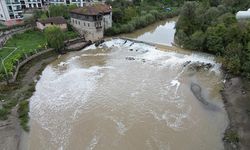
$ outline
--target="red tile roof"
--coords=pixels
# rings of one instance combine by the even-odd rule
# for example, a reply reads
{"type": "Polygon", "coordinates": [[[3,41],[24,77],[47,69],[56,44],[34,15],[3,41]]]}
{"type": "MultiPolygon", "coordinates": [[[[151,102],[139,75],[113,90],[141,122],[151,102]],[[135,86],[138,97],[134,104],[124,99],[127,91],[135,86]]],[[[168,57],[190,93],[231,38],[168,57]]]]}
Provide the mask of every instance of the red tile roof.
{"type": "Polygon", "coordinates": [[[108,5],[104,4],[93,4],[91,5],[75,9],[69,12],[73,13],[85,15],[96,15],[104,13],[108,13],[112,11],[112,7],[108,5]]]}

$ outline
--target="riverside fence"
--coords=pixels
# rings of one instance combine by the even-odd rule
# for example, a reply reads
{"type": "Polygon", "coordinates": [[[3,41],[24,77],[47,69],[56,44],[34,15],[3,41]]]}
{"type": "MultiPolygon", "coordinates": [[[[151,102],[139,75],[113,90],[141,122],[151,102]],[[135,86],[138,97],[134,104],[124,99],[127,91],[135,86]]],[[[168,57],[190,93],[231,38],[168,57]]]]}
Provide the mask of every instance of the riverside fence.
{"type": "Polygon", "coordinates": [[[14,59],[8,60],[15,52],[19,50],[20,49],[16,48],[4,58],[1,58],[0,73],[0,81],[4,82],[4,79],[7,83],[12,83],[16,81],[17,76],[19,72],[19,69],[28,62],[34,58],[43,54],[49,52],[53,50],[52,48],[46,49],[37,49],[32,52],[28,53],[23,53],[20,57],[19,59],[14,59]],[[6,66],[6,61],[9,61],[7,65],[6,66]],[[10,66],[11,65],[13,66],[10,66]]]}

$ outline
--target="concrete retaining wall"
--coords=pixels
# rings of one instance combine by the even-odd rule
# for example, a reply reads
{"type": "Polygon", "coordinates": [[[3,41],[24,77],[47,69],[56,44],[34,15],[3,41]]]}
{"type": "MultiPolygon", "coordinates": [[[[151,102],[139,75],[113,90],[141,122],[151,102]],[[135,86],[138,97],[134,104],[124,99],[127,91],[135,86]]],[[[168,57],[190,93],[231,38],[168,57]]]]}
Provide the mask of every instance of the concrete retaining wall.
{"type": "Polygon", "coordinates": [[[22,33],[33,28],[34,27],[29,27],[27,28],[22,28],[18,30],[11,31],[6,34],[1,35],[0,38],[0,48],[4,47],[4,46],[6,43],[13,35],[22,33]]]}
{"type": "Polygon", "coordinates": [[[50,48],[45,50],[44,50],[37,53],[26,58],[26,59],[19,63],[18,64],[15,70],[15,72],[12,79],[9,80],[10,84],[11,83],[15,82],[19,72],[19,69],[23,66],[28,62],[37,57],[48,52],[52,51],[54,49],[50,48]]]}

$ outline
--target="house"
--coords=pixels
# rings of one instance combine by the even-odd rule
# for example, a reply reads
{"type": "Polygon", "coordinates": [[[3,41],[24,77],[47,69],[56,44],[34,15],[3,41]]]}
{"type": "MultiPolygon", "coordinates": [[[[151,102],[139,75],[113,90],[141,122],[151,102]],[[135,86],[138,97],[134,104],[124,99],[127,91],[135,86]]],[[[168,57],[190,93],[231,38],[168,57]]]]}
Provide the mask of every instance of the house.
{"type": "Polygon", "coordinates": [[[108,5],[99,3],[100,4],[93,4],[78,8],[71,11],[70,10],[71,22],[72,26],[82,35],[84,36],[86,40],[95,41],[96,41],[103,38],[104,34],[104,30],[109,28],[112,27],[112,7],[108,5]]]}
{"type": "Polygon", "coordinates": [[[237,20],[250,20],[250,9],[246,10],[248,11],[240,11],[236,13],[236,16],[237,20]]]}
{"type": "Polygon", "coordinates": [[[62,17],[50,17],[52,18],[42,19],[41,19],[36,22],[37,26],[38,29],[43,30],[48,27],[52,25],[55,25],[59,27],[64,31],[68,30],[67,29],[67,24],[66,20],[62,17]]]}

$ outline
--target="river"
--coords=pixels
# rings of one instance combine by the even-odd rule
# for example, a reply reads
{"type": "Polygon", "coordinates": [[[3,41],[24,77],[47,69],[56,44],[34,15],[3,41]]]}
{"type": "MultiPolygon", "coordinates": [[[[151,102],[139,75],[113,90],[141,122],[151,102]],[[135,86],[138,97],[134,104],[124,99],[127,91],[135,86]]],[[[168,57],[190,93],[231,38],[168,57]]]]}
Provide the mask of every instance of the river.
{"type": "MultiPolygon", "coordinates": [[[[46,67],[37,83],[35,92],[30,101],[30,132],[25,140],[24,149],[37,150],[139,150],[209,150],[213,149],[220,150],[224,149],[222,139],[224,131],[228,123],[227,115],[219,92],[223,81],[219,63],[215,61],[213,56],[205,54],[185,51],[181,52],[170,51],[166,48],[160,49],[150,45],[117,39],[107,41],[98,47],[92,45],[79,52],[74,52],[63,55],[46,67]],[[191,84],[198,84],[202,89],[201,96],[213,107],[209,107],[197,99],[191,90],[191,84]],[[208,68],[197,68],[201,63],[212,65],[208,68]]],[[[169,20],[155,24],[150,27],[126,36],[136,39],[159,43],[165,45],[170,45],[173,41],[175,20],[169,20]]]]}

